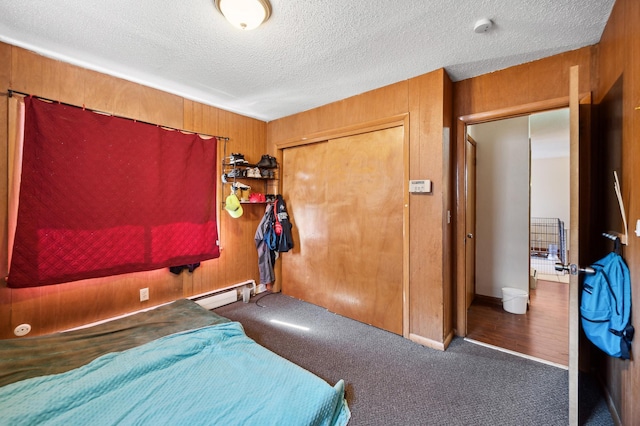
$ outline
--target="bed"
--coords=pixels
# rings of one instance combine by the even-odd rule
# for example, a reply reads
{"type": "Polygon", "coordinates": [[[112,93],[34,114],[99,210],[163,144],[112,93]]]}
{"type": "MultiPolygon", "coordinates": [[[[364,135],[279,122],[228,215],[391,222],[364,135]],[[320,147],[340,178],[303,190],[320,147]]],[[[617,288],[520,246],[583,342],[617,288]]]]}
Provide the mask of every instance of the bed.
{"type": "Polygon", "coordinates": [[[201,307],[185,298],[149,311],[86,328],[44,336],[0,341],[0,424],[22,425],[68,424],[214,425],[346,425],[351,415],[344,396],[344,384],[342,380],[332,386],[322,379],[266,349],[247,337],[240,323],[231,321],[201,307]]]}

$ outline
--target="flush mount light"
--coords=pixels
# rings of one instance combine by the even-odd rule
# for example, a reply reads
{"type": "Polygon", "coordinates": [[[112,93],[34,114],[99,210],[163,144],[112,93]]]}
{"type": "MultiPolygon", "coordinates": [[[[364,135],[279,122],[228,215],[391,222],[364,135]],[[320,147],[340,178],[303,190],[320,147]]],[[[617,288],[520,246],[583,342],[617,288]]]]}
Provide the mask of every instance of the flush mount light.
{"type": "Polygon", "coordinates": [[[271,13],[271,6],[268,0],[214,0],[215,6],[226,19],[234,26],[243,30],[251,30],[256,28],[269,18],[271,13]]]}

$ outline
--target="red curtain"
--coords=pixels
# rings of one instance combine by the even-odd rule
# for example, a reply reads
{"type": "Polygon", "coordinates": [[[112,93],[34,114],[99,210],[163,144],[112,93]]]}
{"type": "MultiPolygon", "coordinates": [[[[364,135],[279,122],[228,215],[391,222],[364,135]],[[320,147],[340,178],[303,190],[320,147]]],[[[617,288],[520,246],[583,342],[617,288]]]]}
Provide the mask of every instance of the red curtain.
{"type": "Polygon", "coordinates": [[[9,287],[31,287],[194,263],[219,257],[215,199],[217,178],[216,166],[217,140],[165,129],[152,125],[84,110],[80,108],[28,98],[25,102],[26,113],[22,175],[15,240],[8,281],[9,287]]]}

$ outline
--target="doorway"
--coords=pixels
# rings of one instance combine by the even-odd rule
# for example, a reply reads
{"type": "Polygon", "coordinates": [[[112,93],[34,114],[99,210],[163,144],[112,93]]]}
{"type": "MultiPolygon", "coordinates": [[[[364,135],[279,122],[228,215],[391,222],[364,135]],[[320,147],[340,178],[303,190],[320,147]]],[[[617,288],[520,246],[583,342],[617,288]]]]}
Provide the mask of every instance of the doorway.
{"type": "MultiPolygon", "coordinates": [[[[467,188],[467,195],[475,193],[475,206],[467,206],[467,220],[471,211],[477,217],[473,241],[467,241],[466,251],[476,245],[475,267],[471,274],[476,276],[471,303],[467,297],[467,338],[563,366],[568,366],[568,277],[554,269],[555,262],[566,259],[567,242],[564,224],[569,218],[569,110],[564,108],[467,126],[467,133],[475,144],[477,160],[474,167],[477,181],[475,188],[467,188]],[[526,315],[512,314],[502,308],[502,287],[514,288],[529,293],[526,315]]],[[[472,180],[467,160],[467,181],[472,180]]]]}
{"type": "MultiPolygon", "coordinates": [[[[589,232],[591,225],[588,214],[593,206],[591,194],[592,187],[590,183],[591,134],[591,97],[589,93],[581,94],[579,90],[580,74],[580,67],[576,65],[569,68],[569,96],[539,101],[486,112],[479,112],[457,117],[457,158],[461,160],[457,164],[457,176],[464,177],[465,157],[464,143],[466,136],[466,126],[483,122],[566,107],[570,107],[570,213],[571,249],[568,262],[575,265],[587,263],[586,255],[590,244],[589,232]]],[[[570,424],[578,424],[578,398],[579,330],[578,274],[571,274],[569,282],[569,311],[568,315],[569,331],[569,366],[568,370],[569,382],[569,416],[570,424]]],[[[456,313],[457,335],[467,336],[467,311],[464,306],[466,302],[465,285],[466,271],[464,262],[457,262],[456,313]]],[[[457,211],[457,223],[456,232],[456,252],[459,257],[465,256],[466,232],[465,225],[466,201],[464,190],[464,180],[460,180],[456,199],[460,207],[457,211]]]]}

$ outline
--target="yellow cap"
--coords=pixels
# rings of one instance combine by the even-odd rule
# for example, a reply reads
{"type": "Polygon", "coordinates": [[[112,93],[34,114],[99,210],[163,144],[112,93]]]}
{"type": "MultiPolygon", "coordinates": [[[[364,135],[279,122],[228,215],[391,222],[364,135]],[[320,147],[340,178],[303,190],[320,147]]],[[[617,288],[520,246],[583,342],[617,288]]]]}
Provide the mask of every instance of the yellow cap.
{"type": "Polygon", "coordinates": [[[243,213],[243,209],[238,198],[235,194],[230,194],[226,199],[225,205],[225,209],[229,212],[230,216],[234,218],[239,218],[243,213]]]}

